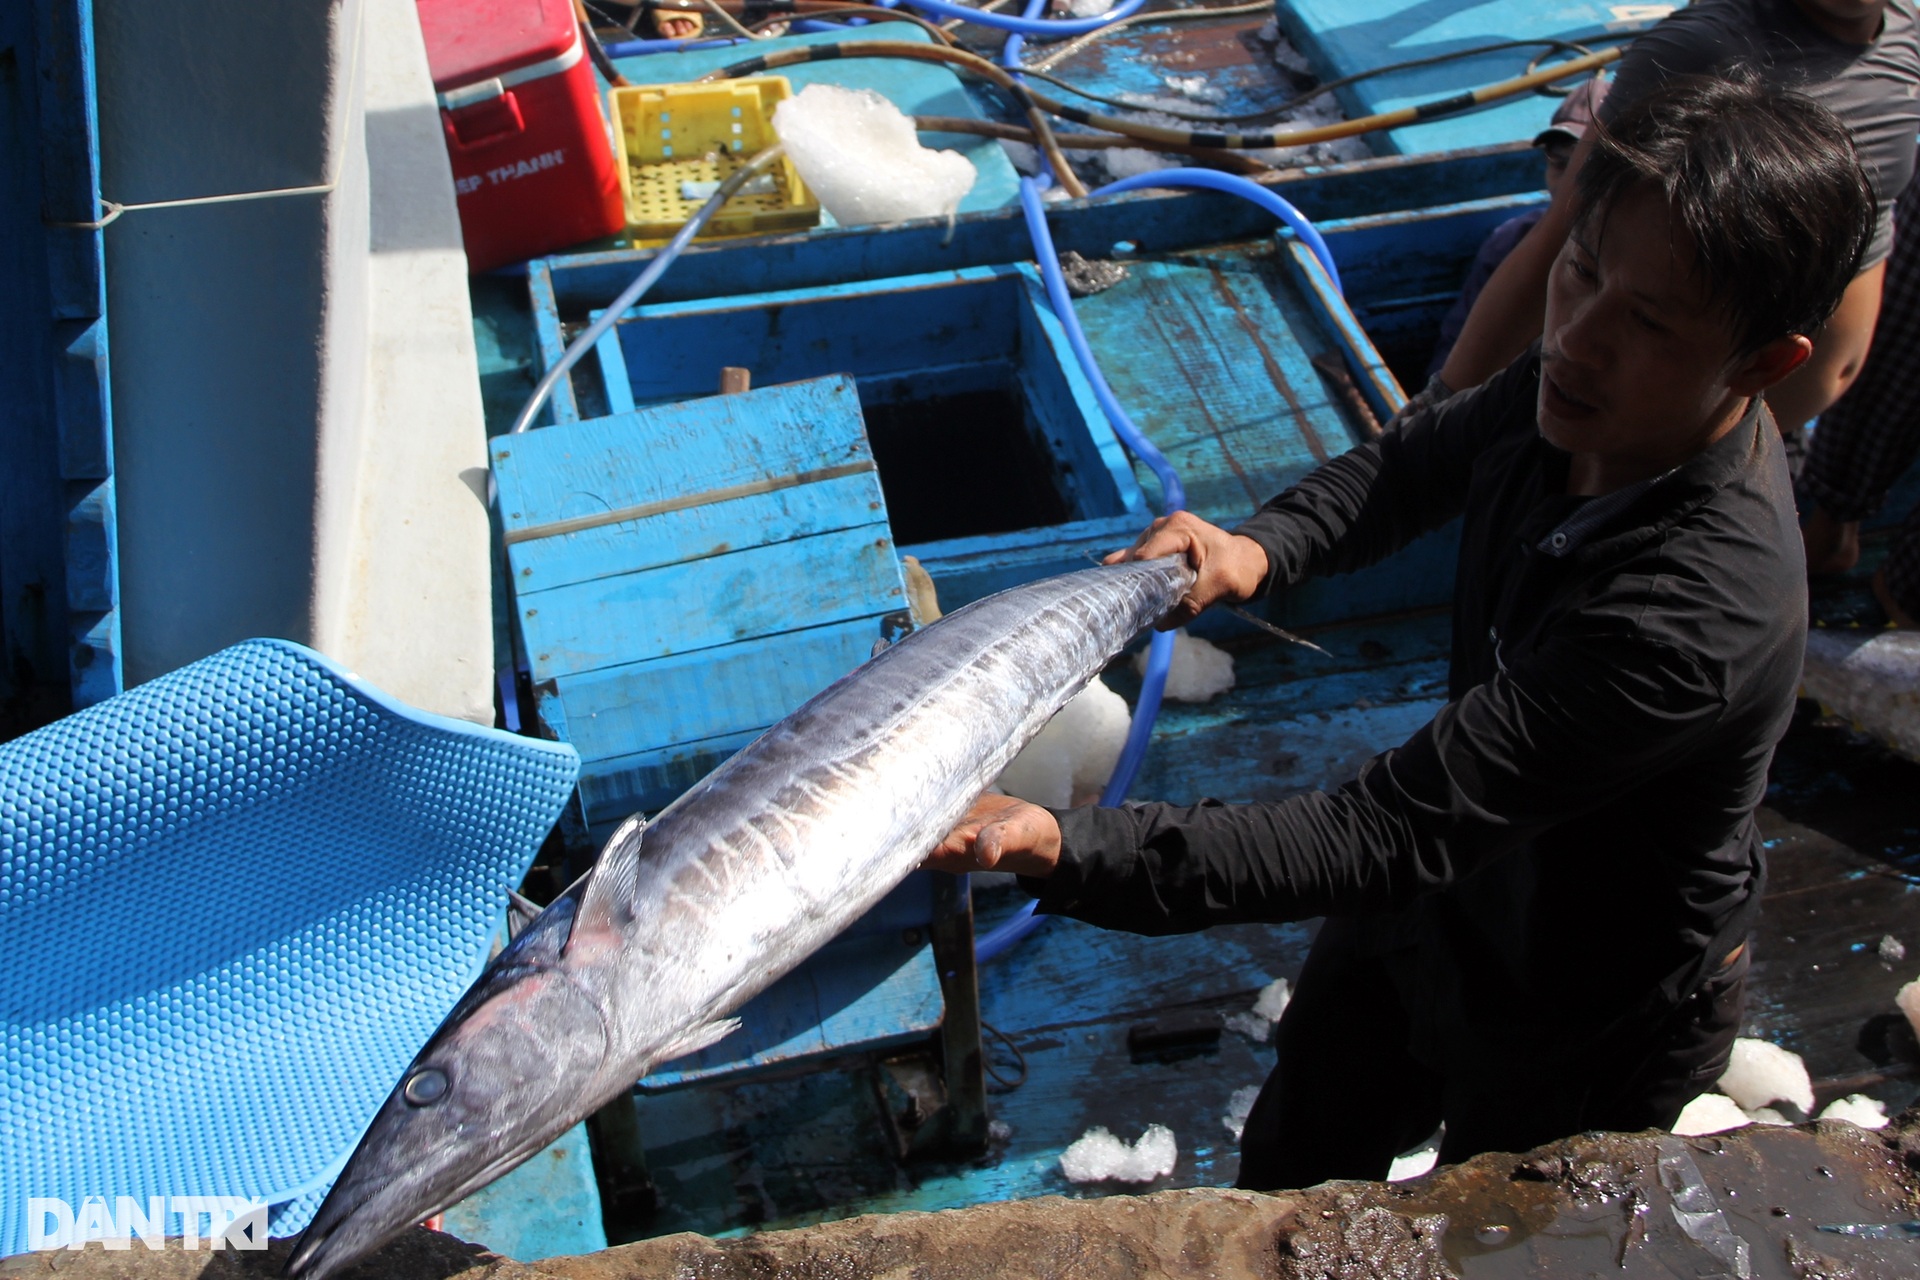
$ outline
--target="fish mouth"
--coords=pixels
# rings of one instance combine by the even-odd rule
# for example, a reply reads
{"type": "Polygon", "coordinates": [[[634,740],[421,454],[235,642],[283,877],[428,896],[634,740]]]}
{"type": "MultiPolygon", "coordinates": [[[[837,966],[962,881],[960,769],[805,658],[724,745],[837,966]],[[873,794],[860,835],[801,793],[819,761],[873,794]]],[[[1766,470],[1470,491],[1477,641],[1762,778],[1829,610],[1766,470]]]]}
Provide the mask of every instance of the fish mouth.
{"type": "Polygon", "coordinates": [[[543,1140],[530,1142],[498,1156],[462,1180],[452,1191],[435,1197],[432,1206],[388,1215],[378,1228],[355,1220],[377,1200],[378,1188],[360,1195],[334,1213],[330,1211],[333,1198],[331,1192],[313,1221],[302,1233],[283,1270],[289,1280],[324,1280],[370,1256],[406,1229],[456,1204],[535,1155],[552,1141],[551,1136],[543,1140]]]}

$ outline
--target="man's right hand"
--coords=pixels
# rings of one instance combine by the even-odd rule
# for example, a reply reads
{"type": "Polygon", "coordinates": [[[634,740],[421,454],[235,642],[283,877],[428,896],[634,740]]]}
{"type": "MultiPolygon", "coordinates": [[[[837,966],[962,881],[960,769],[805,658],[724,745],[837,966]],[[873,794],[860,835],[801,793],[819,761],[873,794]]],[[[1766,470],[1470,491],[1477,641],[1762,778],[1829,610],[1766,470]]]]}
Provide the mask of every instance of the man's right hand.
{"type": "Polygon", "coordinates": [[[1215,602],[1236,604],[1255,598],[1266,581],[1270,567],[1266,551],[1253,539],[1229,532],[1183,511],[1155,520],[1130,549],[1107,556],[1105,564],[1181,555],[1196,575],[1195,584],[1170,614],[1156,625],[1161,631],[1183,626],[1215,602]]]}

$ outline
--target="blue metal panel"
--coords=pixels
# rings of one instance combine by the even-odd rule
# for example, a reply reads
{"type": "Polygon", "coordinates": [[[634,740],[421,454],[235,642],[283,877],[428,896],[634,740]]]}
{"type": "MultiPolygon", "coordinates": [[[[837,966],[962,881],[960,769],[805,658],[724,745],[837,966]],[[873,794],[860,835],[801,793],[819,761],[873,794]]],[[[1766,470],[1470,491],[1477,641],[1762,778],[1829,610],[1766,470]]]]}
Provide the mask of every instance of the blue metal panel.
{"type": "MultiPolygon", "coordinates": [[[[878,92],[907,114],[984,118],[956,75],[946,67],[899,60],[866,58],[812,63],[782,69],[776,73],[788,78],[797,93],[808,84],[823,83],[878,92]]],[[[931,38],[915,24],[881,23],[856,32],[824,32],[757,41],[752,48],[718,47],[677,54],[661,54],[617,61],[620,71],[636,84],[664,84],[696,79],[708,72],[751,57],[789,47],[858,39],[931,43],[931,38]]],[[[958,151],[973,163],[979,177],[959,206],[961,213],[1004,207],[1017,203],[1018,178],[998,141],[973,135],[920,134],[924,146],[958,151]]],[[[823,211],[823,225],[834,226],[831,216],[823,211]]]]}
{"type": "Polygon", "coordinates": [[[119,691],[117,600],[100,229],[81,225],[98,220],[98,153],[94,111],[90,0],[41,0],[0,11],[0,218],[0,343],[11,356],[0,367],[0,589],[0,702],[16,701],[29,723],[119,691]]]}
{"type": "MultiPolygon", "coordinates": [[[[1528,0],[1494,0],[1471,4],[1435,4],[1428,0],[1278,0],[1275,13],[1285,33],[1325,80],[1394,63],[1503,41],[1529,39],[1592,40],[1603,44],[1651,25],[1675,6],[1663,4],[1611,5],[1587,0],[1541,5],[1528,0]]],[[[1350,118],[1396,109],[1456,94],[1524,74],[1528,64],[1546,45],[1500,51],[1370,78],[1336,91],[1350,118]]],[[[1558,99],[1530,93],[1471,112],[1375,134],[1374,147],[1401,153],[1430,152],[1529,139],[1546,126],[1558,99]]]]}

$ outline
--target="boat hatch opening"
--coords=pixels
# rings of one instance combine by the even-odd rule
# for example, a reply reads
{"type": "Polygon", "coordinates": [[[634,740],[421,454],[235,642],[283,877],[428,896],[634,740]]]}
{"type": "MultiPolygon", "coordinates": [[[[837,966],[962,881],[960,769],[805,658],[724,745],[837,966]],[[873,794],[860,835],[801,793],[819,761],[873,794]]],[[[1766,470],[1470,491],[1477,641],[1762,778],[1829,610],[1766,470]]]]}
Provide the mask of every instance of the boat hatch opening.
{"type": "Polygon", "coordinates": [[[572,387],[583,419],[715,395],[723,366],[748,368],[755,388],[833,375],[853,377],[898,546],[935,553],[969,541],[1045,529],[1048,542],[1065,526],[1121,521],[1130,527],[1146,514],[1145,500],[1129,463],[1076,364],[1032,266],[1013,265],[940,272],[885,280],[636,307],[610,330],[572,387]]]}
{"type": "Polygon", "coordinates": [[[1011,363],[999,362],[958,371],[960,377],[928,380],[910,376],[862,388],[863,414],[896,540],[903,545],[1062,524],[1070,518],[1069,497],[1063,493],[1043,435],[1020,388],[1017,374],[1011,363]]]}

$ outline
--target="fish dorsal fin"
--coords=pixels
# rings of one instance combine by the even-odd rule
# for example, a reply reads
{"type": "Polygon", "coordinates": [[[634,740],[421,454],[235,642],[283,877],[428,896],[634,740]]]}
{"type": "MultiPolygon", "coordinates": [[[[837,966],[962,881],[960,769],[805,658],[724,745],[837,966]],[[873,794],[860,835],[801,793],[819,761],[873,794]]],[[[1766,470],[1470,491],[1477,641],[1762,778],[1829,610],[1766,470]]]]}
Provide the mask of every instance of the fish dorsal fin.
{"type": "Polygon", "coordinates": [[[621,930],[633,919],[637,892],[638,867],[646,821],[644,815],[635,814],[620,825],[603,847],[581,893],[575,931],[621,930]]]}
{"type": "Polygon", "coordinates": [[[508,889],[508,907],[507,932],[509,940],[515,938],[537,918],[543,908],[516,891],[508,889]]]}
{"type": "Polygon", "coordinates": [[[656,1060],[656,1064],[668,1063],[690,1055],[711,1046],[740,1028],[741,1020],[737,1018],[726,1018],[696,1026],[662,1048],[656,1060]]]}

